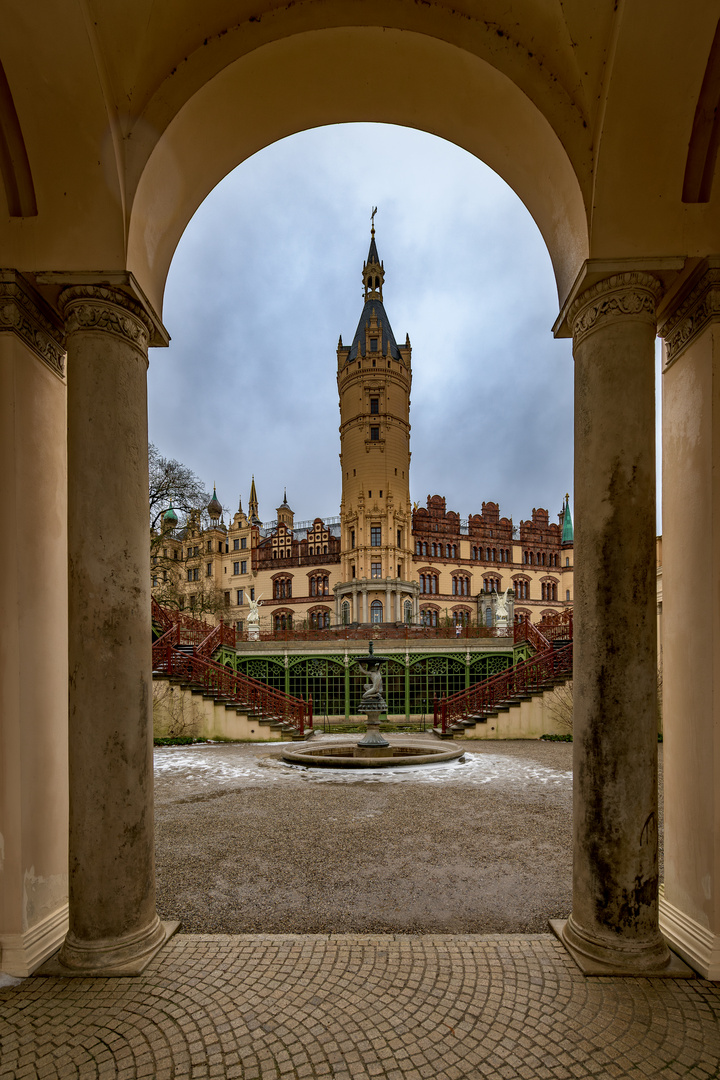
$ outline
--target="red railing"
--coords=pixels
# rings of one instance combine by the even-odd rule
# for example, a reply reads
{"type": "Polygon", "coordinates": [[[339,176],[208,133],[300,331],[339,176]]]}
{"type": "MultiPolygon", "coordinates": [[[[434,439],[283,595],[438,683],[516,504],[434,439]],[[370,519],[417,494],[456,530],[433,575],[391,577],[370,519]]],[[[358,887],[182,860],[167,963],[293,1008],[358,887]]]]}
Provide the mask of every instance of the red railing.
{"type": "Polygon", "coordinates": [[[305,728],[312,727],[312,714],[303,700],[292,696],[194,653],[184,653],[165,641],[166,634],[153,645],[152,670],[181,680],[215,698],[237,706],[257,716],[291,725],[304,734],[305,728]]]}
{"type": "Polygon", "coordinates": [[[312,704],[307,705],[301,698],[294,697],[217,663],[211,659],[212,653],[222,645],[235,646],[235,631],[223,623],[213,627],[181,612],[164,608],[153,599],[152,604],[152,619],[164,631],[152,645],[152,667],[154,672],[162,672],[169,677],[178,678],[214,697],[238,706],[257,716],[287,724],[304,734],[306,728],[312,729],[312,704]],[[192,645],[192,652],[180,650],[182,645],[192,645]]]}
{"type": "Polygon", "coordinates": [[[442,698],[435,706],[435,727],[439,724],[444,734],[449,725],[456,724],[468,719],[483,719],[501,705],[539,692],[551,686],[556,679],[572,677],[573,643],[571,641],[558,649],[551,647],[528,660],[510,667],[505,671],[454,695],[442,698]]]}
{"type": "Polygon", "coordinates": [[[531,622],[527,616],[523,619],[519,620],[514,623],[514,640],[515,644],[526,641],[538,652],[542,652],[549,648],[549,642],[540,629],[540,628],[531,622]]]}

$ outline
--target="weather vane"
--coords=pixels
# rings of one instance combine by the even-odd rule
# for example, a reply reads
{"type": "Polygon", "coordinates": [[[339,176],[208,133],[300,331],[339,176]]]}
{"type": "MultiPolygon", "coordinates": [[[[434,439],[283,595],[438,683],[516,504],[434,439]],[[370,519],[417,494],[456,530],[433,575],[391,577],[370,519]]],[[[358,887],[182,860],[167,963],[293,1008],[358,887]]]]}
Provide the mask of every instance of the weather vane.
{"type": "Polygon", "coordinates": [[[371,230],[374,235],[374,219],[375,215],[377,212],[377,207],[373,207],[371,214],[371,230]]]}

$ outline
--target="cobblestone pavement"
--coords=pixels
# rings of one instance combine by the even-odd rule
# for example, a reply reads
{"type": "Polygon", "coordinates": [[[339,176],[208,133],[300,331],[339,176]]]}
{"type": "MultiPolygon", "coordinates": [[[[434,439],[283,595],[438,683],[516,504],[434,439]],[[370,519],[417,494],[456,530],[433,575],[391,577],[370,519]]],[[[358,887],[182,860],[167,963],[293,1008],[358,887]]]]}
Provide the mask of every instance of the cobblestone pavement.
{"type": "Polygon", "coordinates": [[[456,1080],[481,1077],[562,1080],[581,1078],[715,1078],[720,1076],[720,985],[700,980],[584,979],[552,935],[523,936],[281,935],[177,935],[140,977],[109,980],[31,978],[0,987],[0,1077],[24,1078],[243,1078],[247,1080],[378,1077],[393,1080],[456,1080]]]}

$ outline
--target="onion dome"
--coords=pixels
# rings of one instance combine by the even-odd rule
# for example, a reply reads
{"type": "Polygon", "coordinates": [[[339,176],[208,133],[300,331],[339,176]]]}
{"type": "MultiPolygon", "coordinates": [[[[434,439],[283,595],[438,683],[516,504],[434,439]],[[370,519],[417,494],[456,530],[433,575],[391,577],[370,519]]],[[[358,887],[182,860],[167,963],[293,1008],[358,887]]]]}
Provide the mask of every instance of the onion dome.
{"type": "Polygon", "coordinates": [[[217,498],[215,485],[213,491],[213,496],[207,506],[207,511],[212,521],[217,522],[220,518],[222,514],[222,506],[217,498]]]}
{"type": "Polygon", "coordinates": [[[176,529],[178,522],[178,518],[171,504],[162,517],[162,525],[163,529],[176,529]]]}

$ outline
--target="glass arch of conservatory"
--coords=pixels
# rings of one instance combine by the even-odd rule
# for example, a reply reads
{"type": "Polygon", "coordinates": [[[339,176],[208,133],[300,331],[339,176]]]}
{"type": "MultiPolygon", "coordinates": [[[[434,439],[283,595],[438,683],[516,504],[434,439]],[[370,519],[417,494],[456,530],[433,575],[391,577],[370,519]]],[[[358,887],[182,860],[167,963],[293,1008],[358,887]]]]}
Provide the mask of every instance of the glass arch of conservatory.
{"type": "MultiPolygon", "coordinates": [[[[387,658],[384,673],[384,693],[390,717],[407,719],[432,714],[434,698],[455,693],[503,671],[513,663],[525,658],[527,647],[501,641],[496,644],[484,639],[482,649],[458,647],[449,641],[447,648],[434,647],[386,648],[378,643],[375,650],[387,658]]],[[[312,697],[314,715],[349,718],[354,716],[363,691],[364,676],[357,672],[355,659],[367,654],[359,642],[350,649],[328,647],[322,651],[294,650],[290,646],[271,652],[224,651],[221,662],[274,688],[307,700],[312,697]]]]}

